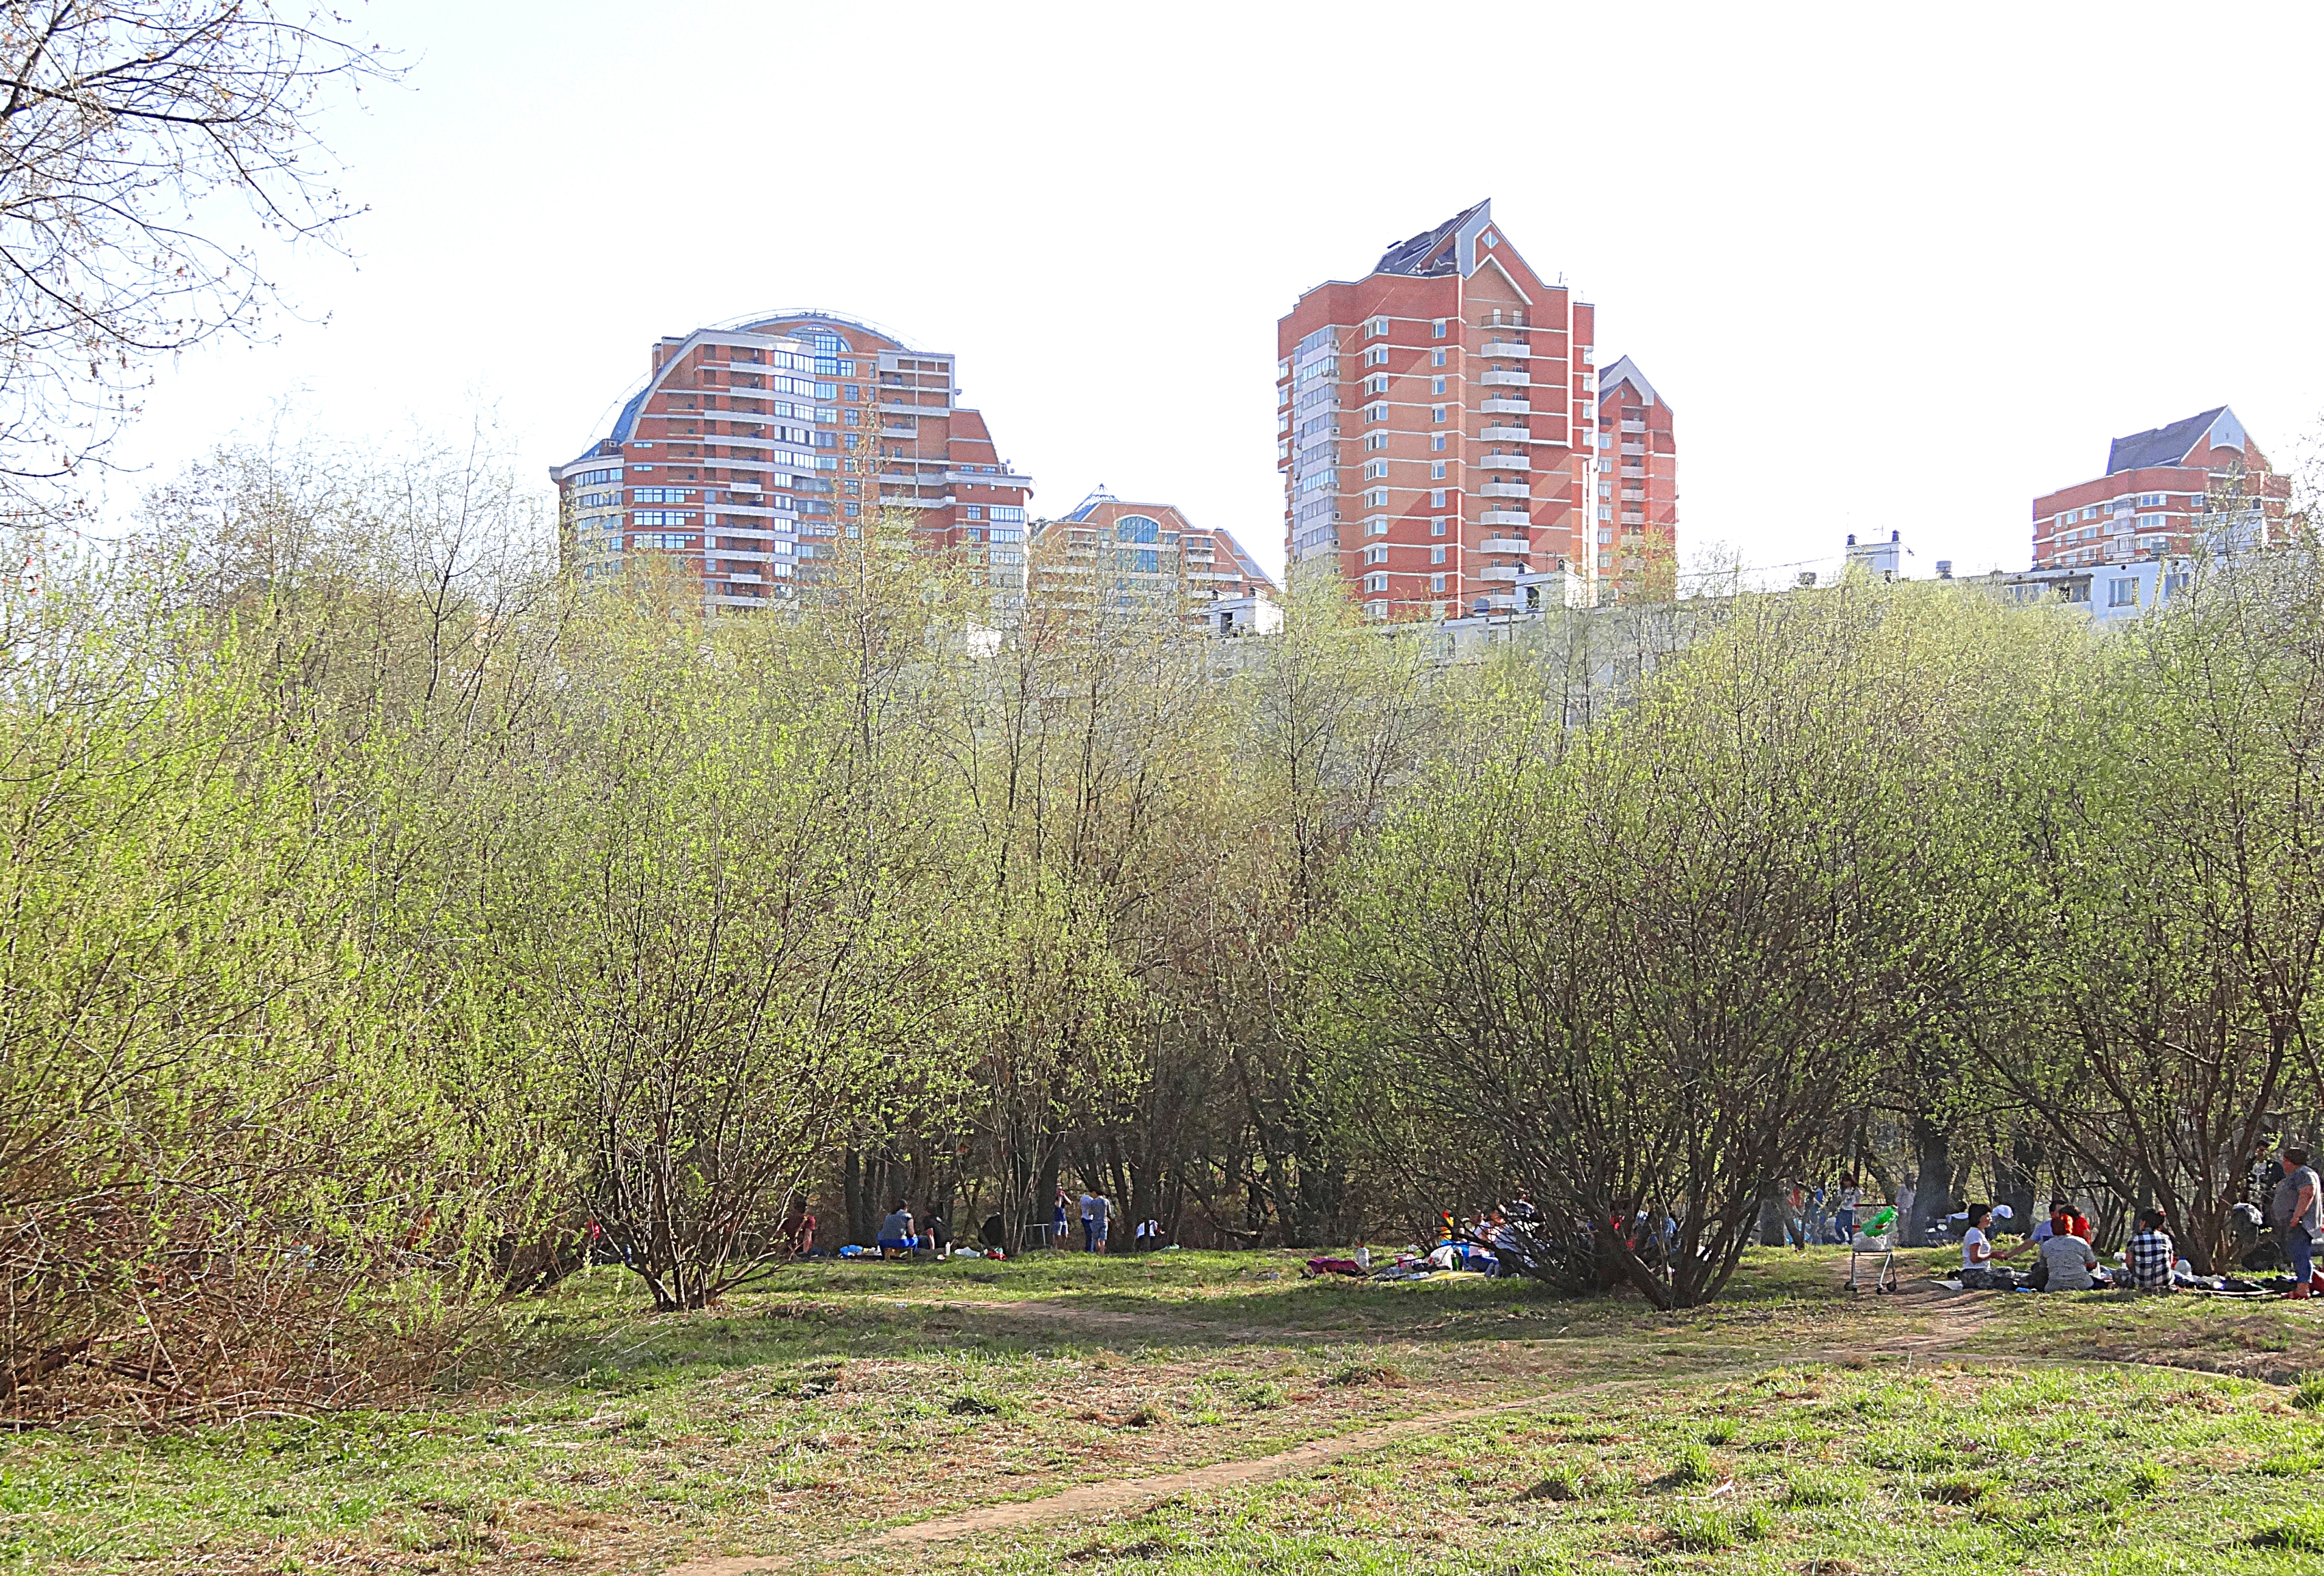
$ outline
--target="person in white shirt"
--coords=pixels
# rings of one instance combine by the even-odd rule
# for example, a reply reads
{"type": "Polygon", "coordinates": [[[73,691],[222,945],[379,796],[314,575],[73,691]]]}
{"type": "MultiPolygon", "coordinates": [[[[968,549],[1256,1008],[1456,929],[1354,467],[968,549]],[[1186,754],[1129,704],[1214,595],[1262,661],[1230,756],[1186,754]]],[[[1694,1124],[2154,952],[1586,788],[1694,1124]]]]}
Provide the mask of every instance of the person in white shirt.
{"type": "Polygon", "coordinates": [[[1967,1212],[1967,1222],[1961,1243],[1961,1263],[1964,1269],[1981,1269],[1988,1266],[1995,1255],[1988,1231],[1992,1217],[1990,1208],[1973,1204],[1967,1212]]]}

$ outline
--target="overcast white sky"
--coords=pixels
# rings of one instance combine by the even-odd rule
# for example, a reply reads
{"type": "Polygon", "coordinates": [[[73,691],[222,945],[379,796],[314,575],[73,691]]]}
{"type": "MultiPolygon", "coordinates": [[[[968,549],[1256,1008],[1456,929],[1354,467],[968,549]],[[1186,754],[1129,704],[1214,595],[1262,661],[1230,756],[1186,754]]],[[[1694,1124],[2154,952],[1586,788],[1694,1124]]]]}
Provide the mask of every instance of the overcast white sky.
{"type": "Polygon", "coordinates": [[[359,14],[413,69],[327,128],[368,212],[350,233],[359,259],[300,258],[280,271],[323,326],[288,325],[277,344],[214,348],[165,369],[123,456],[162,474],[300,390],[320,428],[343,437],[456,423],[493,405],[534,477],[594,439],[659,336],[753,311],[814,305],[869,319],[959,357],[961,385],[1050,513],[1099,483],[1231,530],[1270,567],[1283,560],[1273,417],[1274,320],[1312,283],[1365,273],[1383,246],[1489,196],[1505,232],[1545,276],[1563,275],[1599,307],[1600,361],[1633,355],[1676,410],[1683,544],[1725,543],[1768,570],[1832,560],[1843,532],[1902,530],[1920,575],[1945,557],[1966,571],[2026,562],[2032,495],[2101,472],[2107,439],[2228,401],[2281,465],[2324,418],[2324,300],[2318,260],[2319,12],[2315,6],[1922,6],[1181,5],[1160,11],[1098,6],[374,0],[359,14]]]}

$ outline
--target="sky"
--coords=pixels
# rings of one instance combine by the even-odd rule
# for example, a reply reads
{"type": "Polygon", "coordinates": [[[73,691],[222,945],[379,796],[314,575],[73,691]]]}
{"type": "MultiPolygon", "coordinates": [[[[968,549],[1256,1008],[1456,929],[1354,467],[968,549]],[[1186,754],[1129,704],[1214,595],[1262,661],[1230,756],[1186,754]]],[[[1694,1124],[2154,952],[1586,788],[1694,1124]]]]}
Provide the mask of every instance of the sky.
{"type": "Polygon", "coordinates": [[[1674,408],[1683,555],[1738,560],[1773,580],[1837,562],[1845,533],[1901,531],[1914,575],[2025,565],[2033,496],[2102,473],[2107,440],[2227,402],[2281,468],[2324,434],[2324,312],[2317,202],[2324,8],[2302,5],[1921,6],[1185,5],[1172,6],[841,5],[371,0],[355,18],[410,69],[321,122],[361,215],[346,231],[353,258],[311,250],[266,260],[300,310],[261,343],[213,345],[161,367],[106,502],[114,511],[218,441],[261,431],[285,400],[321,433],[383,444],[492,417],[525,475],[539,480],[599,437],[659,336],[750,314],[810,306],[863,319],[958,358],[958,382],[1049,516],[1099,485],[1231,530],[1271,569],[1284,558],[1274,420],[1275,323],[1312,284],[1364,275],[1385,246],[1489,197],[1502,231],[1536,269],[1597,304],[1600,365],[1629,354],[1674,408]]]}

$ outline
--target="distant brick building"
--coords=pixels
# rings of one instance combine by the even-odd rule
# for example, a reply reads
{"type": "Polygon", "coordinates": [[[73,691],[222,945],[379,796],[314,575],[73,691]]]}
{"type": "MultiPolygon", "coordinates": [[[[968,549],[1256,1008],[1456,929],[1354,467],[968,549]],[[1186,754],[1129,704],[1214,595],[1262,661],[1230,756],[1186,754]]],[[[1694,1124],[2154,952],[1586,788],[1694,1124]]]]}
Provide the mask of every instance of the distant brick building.
{"type": "Polygon", "coordinates": [[[1487,201],[1389,249],[1362,280],[1316,285],[1278,323],[1278,465],[1285,478],[1286,559],[1294,576],[1322,567],[1342,575],[1374,617],[1449,617],[1517,607],[1521,576],[1569,567],[1594,576],[1599,567],[1588,510],[1594,466],[1594,309],[1538,274],[1498,229],[1487,201]]]}
{"type": "Polygon", "coordinates": [[[1667,597],[1674,593],[1678,516],[1674,411],[1630,358],[1625,355],[1599,372],[1594,563],[1604,597],[1667,597]]]}
{"type": "Polygon", "coordinates": [[[2265,545],[2282,540],[2291,479],[2275,474],[2229,408],[2220,406],[2162,428],[2112,440],[2105,475],[2037,498],[2034,502],[2033,564],[2037,568],[2185,557],[2201,541],[2214,547],[2265,545]]]}
{"type": "Polygon", "coordinates": [[[1194,526],[1176,505],[1123,501],[1100,488],[1056,521],[1035,522],[1031,545],[1028,591],[1036,602],[1088,609],[1137,604],[1177,605],[1190,617],[1204,621],[1210,602],[1276,595],[1275,582],[1229,531],[1194,526]]]}
{"type": "Polygon", "coordinates": [[[576,459],[549,471],[560,491],[567,561],[585,576],[613,576],[640,553],[661,554],[700,576],[706,606],[748,607],[786,594],[875,503],[910,512],[918,541],[931,550],[953,550],[997,585],[1021,585],[1029,481],[1000,458],[981,413],[957,404],[954,357],[911,347],[892,336],[832,314],[801,312],[666,337],[652,346],[649,380],[623,406],[610,433],[576,459]]]}

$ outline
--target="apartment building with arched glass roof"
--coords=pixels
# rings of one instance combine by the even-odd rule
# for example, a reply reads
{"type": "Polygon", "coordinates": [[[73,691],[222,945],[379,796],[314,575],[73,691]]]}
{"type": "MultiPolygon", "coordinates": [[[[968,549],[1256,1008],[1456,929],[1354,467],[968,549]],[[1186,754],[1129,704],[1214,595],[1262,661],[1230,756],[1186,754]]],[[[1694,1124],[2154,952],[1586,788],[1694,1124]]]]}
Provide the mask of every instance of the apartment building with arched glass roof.
{"type": "Polygon", "coordinates": [[[960,404],[954,356],[919,349],[891,333],[837,314],[798,310],[665,337],[651,346],[649,377],[622,404],[610,431],[576,458],[549,470],[561,499],[566,561],[586,577],[613,576],[641,553],[660,554],[698,574],[707,607],[749,607],[788,595],[874,507],[907,512],[924,548],[955,552],[1000,586],[1022,585],[1029,480],[1000,456],[981,411],[960,404]]]}

